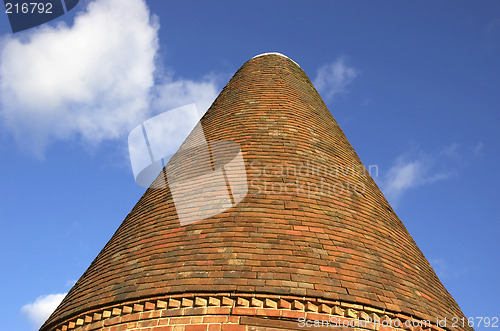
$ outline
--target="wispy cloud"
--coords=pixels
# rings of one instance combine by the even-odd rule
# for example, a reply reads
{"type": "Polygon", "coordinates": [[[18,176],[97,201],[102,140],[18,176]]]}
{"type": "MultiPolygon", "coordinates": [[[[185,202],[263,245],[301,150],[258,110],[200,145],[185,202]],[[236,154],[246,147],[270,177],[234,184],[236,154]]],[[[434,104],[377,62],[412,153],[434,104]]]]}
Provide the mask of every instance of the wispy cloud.
{"type": "Polygon", "coordinates": [[[485,32],[489,33],[493,33],[498,30],[500,29],[500,18],[495,18],[488,23],[484,29],[485,29],[485,32]]]}
{"type": "Polygon", "coordinates": [[[460,154],[459,145],[456,141],[448,146],[446,146],[440,150],[440,155],[447,157],[456,159],[460,157],[460,154]]]}
{"type": "Polygon", "coordinates": [[[152,103],[151,104],[152,108],[158,111],[165,111],[193,103],[195,103],[198,110],[202,115],[209,108],[219,93],[219,77],[214,74],[210,74],[203,77],[199,80],[175,79],[171,73],[162,77],[161,82],[154,87],[152,103]]]}
{"type": "Polygon", "coordinates": [[[358,76],[358,71],[352,67],[346,65],[344,57],[339,57],[335,62],[323,66],[318,69],[316,78],[315,78],[313,83],[319,92],[327,99],[331,99],[334,95],[339,94],[347,93],[346,87],[358,76]]]}
{"type": "Polygon", "coordinates": [[[60,293],[58,294],[51,294],[43,296],[38,297],[33,303],[29,303],[25,305],[21,308],[21,312],[25,315],[35,328],[38,329],[45,321],[50,315],[57,307],[66,295],[66,293],[60,293]]]}
{"type": "Polygon", "coordinates": [[[429,259],[429,262],[433,268],[439,278],[444,279],[449,277],[449,268],[447,262],[443,259],[429,259]]]}
{"type": "Polygon", "coordinates": [[[458,261],[454,259],[446,259],[441,257],[437,258],[432,258],[431,256],[428,260],[437,275],[441,280],[446,279],[461,277],[469,271],[470,267],[469,265],[461,263],[463,261],[458,261]]]}
{"type": "Polygon", "coordinates": [[[454,170],[446,169],[443,165],[443,158],[455,157],[457,155],[456,146],[452,145],[444,148],[440,153],[430,154],[419,151],[408,152],[398,156],[382,179],[382,190],[387,197],[392,203],[396,204],[403,195],[409,190],[418,187],[431,184],[443,180],[450,178],[453,174],[454,170]]]}
{"type": "Polygon", "coordinates": [[[72,287],[76,284],[77,280],[75,279],[71,280],[66,281],[65,287],[70,288],[72,287]]]}
{"type": "Polygon", "coordinates": [[[479,156],[483,156],[484,152],[484,144],[482,142],[478,142],[473,146],[472,151],[473,155],[477,157],[479,156]]]}
{"type": "Polygon", "coordinates": [[[125,138],[131,129],[156,112],[165,111],[178,105],[196,102],[205,108],[215,98],[217,89],[214,77],[207,77],[198,82],[192,80],[174,79],[172,75],[160,78],[160,83],[156,86],[158,67],[158,20],[151,15],[144,0],[96,0],[89,3],[87,9],[78,13],[72,26],[61,24],[54,26],[47,25],[16,36],[4,36],[0,44],[0,118],[3,128],[12,134],[21,146],[40,157],[44,154],[45,149],[52,141],[79,138],[83,142],[94,146],[105,140],[125,138]]]}

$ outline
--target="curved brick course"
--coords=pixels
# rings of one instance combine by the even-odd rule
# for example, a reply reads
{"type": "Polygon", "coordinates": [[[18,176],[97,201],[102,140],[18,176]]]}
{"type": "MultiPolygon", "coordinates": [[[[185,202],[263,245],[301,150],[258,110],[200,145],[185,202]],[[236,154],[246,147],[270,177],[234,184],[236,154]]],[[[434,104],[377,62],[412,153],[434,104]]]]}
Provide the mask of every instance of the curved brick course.
{"type": "Polygon", "coordinates": [[[334,327],[350,326],[360,330],[373,330],[384,329],[393,331],[406,330],[417,331],[421,330],[443,331],[444,329],[436,325],[434,321],[413,320],[411,317],[356,304],[314,298],[258,294],[206,293],[202,294],[186,293],[181,295],[174,295],[160,298],[127,302],[84,313],[60,324],[55,327],[56,331],[65,331],[70,330],[79,331],[102,330],[108,331],[123,330],[142,330],[146,329],[154,331],[177,330],[269,330],[283,329],[302,330],[306,320],[312,325],[319,320],[327,330],[334,327]]]}
{"type": "MultiPolygon", "coordinates": [[[[46,323],[41,330],[55,330],[64,326],[91,330],[89,320],[95,318],[89,312],[108,310],[128,302],[145,302],[152,298],[169,297],[188,293],[203,299],[204,292],[215,294],[214,298],[254,296],[258,294],[263,305],[274,296],[286,296],[304,298],[296,302],[327,310],[343,304],[361,308],[351,310],[368,314],[399,316],[403,319],[432,320],[464,316],[457,304],[443,286],[427,261],[368,173],[304,72],[293,61],[278,55],[271,54],[251,59],[239,69],[201,120],[207,141],[231,141],[239,144],[244,158],[249,192],[239,204],[213,217],[181,227],[169,188],[149,188],[101,252],[46,323]],[[321,307],[318,300],[326,300],[332,304],[321,307]]],[[[269,309],[279,312],[271,318],[283,319],[283,311],[289,311],[278,306],[248,308],[246,317],[259,316],[258,309],[269,309]]],[[[175,171],[189,173],[198,171],[195,166],[182,168],[182,163],[175,171]]],[[[149,329],[148,325],[125,326],[122,318],[119,330],[130,328],[149,329]]],[[[239,316],[237,302],[226,316],[239,316]]],[[[196,139],[193,135],[187,138],[185,145],[196,139]]],[[[236,322],[250,325],[251,319],[236,322]]],[[[165,168],[176,166],[175,159],[165,168]]],[[[230,173],[236,178],[244,173],[230,173]]],[[[164,180],[164,175],[160,174],[158,181],[164,180]]],[[[211,206],[199,205],[200,210],[211,206]]],[[[108,327],[104,324],[96,329],[108,327]]]]}

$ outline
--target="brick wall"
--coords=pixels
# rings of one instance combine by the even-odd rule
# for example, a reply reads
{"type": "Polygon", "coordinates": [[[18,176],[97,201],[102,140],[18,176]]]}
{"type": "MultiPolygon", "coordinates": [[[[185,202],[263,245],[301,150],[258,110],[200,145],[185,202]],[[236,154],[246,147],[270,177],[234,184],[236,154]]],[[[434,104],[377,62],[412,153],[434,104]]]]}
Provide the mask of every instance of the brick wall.
{"type": "MultiPolygon", "coordinates": [[[[302,69],[292,61],[280,55],[268,55],[252,59],[239,69],[201,120],[207,141],[229,141],[237,144],[241,149],[245,164],[245,174],[232,174],[247,177],[249,192],[239,204],[202,221],[181,227],[169,187],[156,186],[148,189],[110,240],[43,327],[44,331],[71,322],[76,326],[93,317],[90,313],[101,307],[112,307],[126,302],[194,293],[199,296],[206,293],[228,293],[241,296],[271,295],[307,298],[309,307],[321,300],[349,304],[372,313],[400,315],[409,318],[434,320],[444,317],[464,317],[459,307],[444,287],[402,223],[384,197],[302,69]]],[[[246,310],[248,316],[271,312],[273,308],[240,306],[236,303],[229,315],[233,316],[246,310]]],[[[288,314],[301,314],[302,310],[293,308],[274,310],[269,318],[289,318],[288,314]]],[[[192,167],[182,168],[178,170],[188,175],[192,167]]],[[[293,304],[304,304],[304,300],[293,299],[293,304]]],[[[190,135],[185,143],[198,138],[190,135]]],[[[157,180],[165,179],[162,173],[157,180]]]]}
{"type": "Polygon", "coordinates": [[[400,330],[408,330],[413,331],[428,330],[443,331],[432,321],[417,325],[418,321],[408,316],[350,303],[302,297],[267,295],[239,295],[227,293],[196,295],[191,293],[154,300],[130,302],[86,313],[71,319],[55,327],[55,331],[82,331],[99,330],[103,331],[144,330],[158,331],[165,330],[192,330],[227,331],[264,330],[272,331],[313,329],[317,330],[346,329],[395,331],[400,330]]]}

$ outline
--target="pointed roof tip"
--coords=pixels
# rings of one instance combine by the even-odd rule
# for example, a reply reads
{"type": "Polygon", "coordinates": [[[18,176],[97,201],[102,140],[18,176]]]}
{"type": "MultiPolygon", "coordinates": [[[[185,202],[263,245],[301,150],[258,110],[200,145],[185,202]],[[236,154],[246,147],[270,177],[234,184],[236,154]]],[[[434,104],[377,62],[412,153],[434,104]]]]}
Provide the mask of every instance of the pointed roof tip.
{"type": "Polygon", "coordinates": [[[295,64],[300,68],[300,65],[296,62],[287,56],[281,53],[277,52],[265,52],[267,53],[262,53],[257,55],[251,58],[254,59],[260,57],[272,55],[275,55],[283,57],[290,60],[291,61],[295,64]]]}

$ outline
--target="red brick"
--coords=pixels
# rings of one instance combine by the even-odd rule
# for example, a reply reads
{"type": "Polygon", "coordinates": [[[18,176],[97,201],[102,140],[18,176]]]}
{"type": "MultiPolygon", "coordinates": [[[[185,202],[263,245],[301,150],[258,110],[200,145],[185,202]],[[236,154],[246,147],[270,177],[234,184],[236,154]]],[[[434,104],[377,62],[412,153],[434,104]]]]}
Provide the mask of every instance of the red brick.
{"type": "Polygon", "coordinates": [[[220,331],[221,329],[221,324],[209,324],[208,327],[208,331],[220,331]]]}
{"type": "Polygon", "coordinates": [[[161,317],[162,311],[160,310],[156,310],[158,311],[148,311],[140,313],[140,319],[148,319],[157,318],[161,317]]]}
{"type": "Polygon", "coordinates": [[[122,318],[123,317],[117,316],[119,317],[116,317],[104,320],[104,326],[109,326],[120,323],[122,318]]]}
{"type": "Polygon", "coordinates": [[[171,319],[170,317],[169,324],[172,325],[180,325],[189,324],[191,320],[191,317],[172,317],[171,319]]]}
{"type": "Polygon", "coordinates": [[[122,316],[122,322],[125,322],[136,321],[140,319],[141,313],[133,313],[135,314],[126,315],[122,316]]]}
{"type": "Polygon", "coordinates": [[[186,325],[185,327],[185,331],[206,331],[208,327],[209,326],[205,324],[203,325],[199,324],[201,325],[186,325]]]}
{"type": "Polygon", "coordinates": [[[231,324],[239,324],[240,318],[239,316],[230,316],[232,315],[228,316],[228,323],[231,324]]]}
{"type": "Polygon", "coordinates": [[[281,315],[281,311],[276,309],[269,309],[257,308],[256,315],[260,316],[275,317],[280,317],[281,315]]]}
{"type": "Polygon", "coordinates": [[[207,307],[207,309],[206,313],[210,315],[229,315],[231,311],[231,307],[207,307]]]}
{"type": "Polygon", "coordinates": [[[305,318],[306,314],[305,312],[301,311],[295,311],[285,310],[281,311],[282,318],[288,318],[297,319],[303,317],[305,318]]]}
{"type": "Polygon", "coordinates": [[[146,302],[144,306],[144,309],[147,310],[154,310],[156,308],[155,303],[150,302],[146,302]]]}
{"type": "Polygon", "coordinates": [[[246,330],[246,326],[242,325],[230,324],[223,324],[221,330],[224,331],[244,331],[246,330]]]}
{"type": "Polygon", "coordinates": [[[320,266],[320,270],[330,272],[334,272],[335,274],[336,270],[334,267],[327,266],[320,266]]]}
{"type": "Polygon", "coordinates": [[[141,328],[156,326],[158,325],[158,320],[148,320],[146,321],[142,321],[138,322],[138,327],[141,328]]]}
{"type": "Polygon", "coordinates": [[[227,322],[228,318],[227,316],[204,316],[203,319],[203,323],[223,323],[227,322]]]}
{"type": "Polygon", "coordinates": [[[171,331],[173,330],[173,326],[157,326],[150,329],[153,331],[171,331]]]}
{"type": "Polygon", "coordinates": [[[237,315],[255,315],[256,313],[256,308],[238,307],[234,307],[232,311],[232,314],[237,315]]]}

